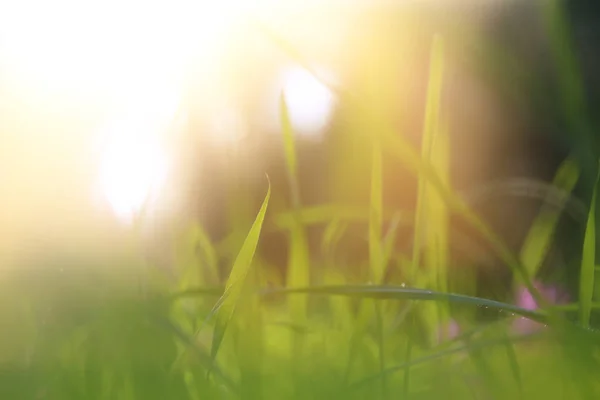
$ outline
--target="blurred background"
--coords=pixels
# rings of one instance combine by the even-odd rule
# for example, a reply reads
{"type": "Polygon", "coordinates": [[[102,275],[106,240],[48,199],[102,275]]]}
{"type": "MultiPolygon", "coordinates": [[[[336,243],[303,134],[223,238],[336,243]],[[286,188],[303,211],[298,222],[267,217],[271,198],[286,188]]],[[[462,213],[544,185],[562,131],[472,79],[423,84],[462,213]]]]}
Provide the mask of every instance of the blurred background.
{"type": "Polygon", "coordinates": [[[0,397],[10,399],[164,399],[235,398],[241,392],[247,398],[399,398],[519,398],[597,398],[598,338],[598,283],[595,187],[597,183],[600,15],[593,1],[526,0],[258,1],[21,0],[0,2],[0,397]],[[276,288],[273,295],[252,297],[246,289],[276,288]],[[308,286],[309,295],[292,295],[285,290],[308,286]],[[555,319],[543,301],[561,305],[555,319]]]}

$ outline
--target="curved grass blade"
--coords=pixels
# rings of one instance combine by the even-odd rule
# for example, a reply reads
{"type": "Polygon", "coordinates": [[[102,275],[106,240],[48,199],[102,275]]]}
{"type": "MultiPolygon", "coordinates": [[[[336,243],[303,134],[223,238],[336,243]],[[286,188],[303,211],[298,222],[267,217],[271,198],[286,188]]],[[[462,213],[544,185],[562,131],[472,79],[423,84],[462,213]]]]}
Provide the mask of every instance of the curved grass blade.
{"type": "Polygon", "coordinates": [[[516,177],[504,180],[491,184],[484,185],[463,194],[463,199],[471,206],[499,196],[510,196],[535,199],[540,200],[549,208],[561,210],[564,213],[578,222],[584,223],[587,220],[588,208],[580,199],[575,197],[566,188],[571,186],[570,181],[580,174],[572,168],[576,165],[571,164],[568,159],[561,167],[565,171],[557,173],[554,184],[544,182],[529,178],[516,177]],[[564,172],[564,176],[560,177],[564,172]]]}
{"type": "Polygon", "coordinates": [[[530,310],[502,302],[470,296],[448,293],[439,292],[430,290],[411,288],[391,285],[346,285],[332,286],[317,286],[302,288],[281,288],[267,289],[262,291],[263,294],[310,294],[314,295],[347,296],[358,298],[365,298],[385,300],[413,300],[436,301],[465,304],[493,309],[511,314],[515,314],[547,325],[549,317],[545,312],[530,310]]]}
{"type": "Polygon", "coordinates": [[[260,237],[261,231],[269,201],[271,192],[271,187],[269,182],[268,190],[262,205],[254,222],[242,246],[234,263],[223,294],[213,309],[212,314],[216,314],[216,324],[214,330],[211,351],[211,356],[213,360],[215,359],[227,328],[235,310],[237,304],[240,299],[243,287],[249,272],[258,243],[260,237]]]}

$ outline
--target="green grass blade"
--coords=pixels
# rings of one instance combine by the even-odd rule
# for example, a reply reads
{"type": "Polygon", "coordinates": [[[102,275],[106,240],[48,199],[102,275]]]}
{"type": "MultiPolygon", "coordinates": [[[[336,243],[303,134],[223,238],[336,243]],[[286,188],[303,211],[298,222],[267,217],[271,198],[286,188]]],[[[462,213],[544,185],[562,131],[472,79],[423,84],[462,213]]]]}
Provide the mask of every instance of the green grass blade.
{"type": "Polygon", "coordinates": [[[546,324],[549,322],[546,312],[531,310],[498,301],[471,296],[420,289],[401,287],[403,286],[385,285],[342,285],[340,286],[315,286],[302,288],[267,289],[262,292],[266,295],[271,294],[305,294],[335,296],[345,296],[359,299],[404,300],[434,301],[470,305],[480,307],[485,307],[506,313],[507,316],[514,314],[539,322],[546,324]]]}
{"type": "Polygon", "coordinates": [[[271,187],[269,182],[268,190],[262,205],[235,261],[225,287],[225,291],[215,306],[212,312],[216,313],[216,324],[214,329],[211,350],[211,357],[215,359],[225,334],[228,325],[233,315],[237,304],[240,299],[243,287],[250,270],[254,256],[259,240],[271,193],[271,187]]]}
{"type": "Polygon", "coordinates": [[[370,269],[371,280],[375,283],[380,284],[383,278],[385,270],[382,237],[382,222],[383,217],[382,206],[382,158],[380,144],[376,138],[373,144],[373,155],[371,173],[370,213],[369,224],[369,247],[370,269]]]}
{"type": "Polygon", "coordinates": [[[589,155],[592,147],[594,133],[591,126],[588,109],[586,102],[585,89],[578,58],[575,54],[576,48],[574,44],[568,20],[564,6],[564,2],[558,1],[548,1],[541,4],[541,13],[551,44],[551,49],[557,70],[558,81],[560,92],[559,99],[561,103],[561,110],[569,126],[570,135],[577,153],[589,155]]]}
{"type": "MultiPolygon", "coordinates": [[[[378,284],[382,283],[384,278],[386,265],[384,263],[384,252],[382,237],[382,194],[383,190],[382,186],[382,154],[379,141],[376,137],[373,142],[373,148],[371,174],[370,210],[369,227],[369,247],[370,273],[372,281],[378,284]]],[[[381,372],[385,367],[384,328],[383,304],[373,304],[373,309],[376,317],[379,366],[381,372]]],[[[385,379],[382,379],[381,394],[384,398],[387,397],[387,384],[385,379]]],[[[362,305],[370,311],[371,305],[367,302],[362,305]]]]}
{"type": "MultiPolygon", "coordinates": [[[[412,266],[413,270],[411,284],[419,286],[423,285],[432,289],[445,290],[445,280],[446,258],[448,242],[448,219],[443,200],[431,185],[426,176],[419,174],[419,180],[412,266]],[[428,270],[422,270],[421,256],[428,270]]],[[[441,120],[441,99],[443,88],[444,62],[444,51],[442,38],[436,35],[433,39],[431,48],[430,67],[421,155],[424,160],[428,160],[437,175],[445,186],[449,187],[448,170],[449,142],[441,120]]],[[[423,307],[420,316],[425,324],[430,341],[435,341],[436,326],[443,323],[441,304],[430,304],[423,307]]]]}
{"type": "Polygon", "coordinates": [[[569,157],[559,168],[554,181],[554,187],[561,189],[567,195],[562,197],[557,208],[554,204],[550,207],[549,202],[544,204],[532,226],[529,231],[521,250],[520,257],[522,263],[528,274],[532,278],[536,276],[546,257],[551,244],[558,221],[569,199],[569,195],[572,191],[579,178],[579,170],[577,164],[569,157]]]}
{"type": "MultiPolygon", "coordinates": [[[[308,245],[306,234],[303,226],[296,216],[294,218],[290,233],[290,251],[287,275],[287,287],[301,287],[310,284],[310,267],[308,245]]],[[[282,93],[280,100],[280,111],[282,126],[282,132],[285,150],[285,155],[291,192],[292,204],[293,211],[298,210],[301,206],[299,187],[297,175],[297,164],[294,140],[294,134],[285,97],[282,93]]],[[[305,298],[301,297],[290,301],[291,312],[295,322],[300,324],[304,323],[306,316],[307,303],[305,298]]]]}
{"type": "Polygon", "coordinates": [[[510,337],[504,332],[505,339],[506,343],[506,351],[510,369],[517,385],[518,392],[519,394],[519,398],[524,398],[523,393],[524,387],[521,368],[520,367],[517,352],[515,349],[514,342],[510,340],[510,337]]]}
{"type": "Polygon", "coordinates": [[[291,190],[292,204],[293,208],[296,209],[300,207],[300,200],[299,187],[297,177],[297,162],[294,139],[294,134],[285,97],[286,96],[282,93],[280,97],[280,117],[282,125],[282,132],[286,164],[288,173],[288,178],[291,190]]]}
{"type": "Polygon", "coordinates": [[[585,327],[589,327],[592,305],[594,294],[595,265],[596,253],[596,228],[595,224],[596,220],[596,203],[598,182],[597,178],[592,197],[592,200],[585,232],[580,277],[579,297],[580,313],[580,322],[585,327]]]}

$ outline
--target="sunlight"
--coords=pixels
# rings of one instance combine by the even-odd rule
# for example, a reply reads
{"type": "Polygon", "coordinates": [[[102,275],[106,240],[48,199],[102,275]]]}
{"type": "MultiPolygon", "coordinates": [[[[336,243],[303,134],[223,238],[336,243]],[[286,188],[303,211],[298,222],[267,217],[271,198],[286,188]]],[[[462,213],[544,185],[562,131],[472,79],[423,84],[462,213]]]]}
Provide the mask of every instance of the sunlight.
{"type": "Polygon", "coordinates": [[[170,160],[167,153],[169,137],[177,127],[177,118],[180,107],[181,96],[177,88],[167,87],[154,87],[154,95],[134,106],[121,116],[110,121],[96,132],[100,151],[99,184],[103,195],[110,204],[116,215],[124,222],[129,223],[141,209],[146,201],[157,194],[165,183],[168,176],[170,160]]]}
{"type": "Polygon", "coordinates": [[[320,137],[330,118],[334,107],[334,99],[333,95],[329,89],[309,72],[301,68],[295,68],[287,70],[283,76],[283,91],[289,111],[295,134],[311,137],[320,137]]]}
{"type": "Polygon", "coordinates": [[[105,128],[103,134],[109,137],[102,155],[102,160],[100,165],[99,184],[103,195],[110,204],[114,212],[123,222],[130,223],[135,216],[140,211],[148,197],[163,185],[168,171],[168,161],[163,147],[160,142],[158,135],[150,135],[149,130],[153,128],[131,118],[121,121],[117,121],[111,126],[105,128]]]}
{"type": "MultiPolygon", "coordinates": [[[[202,62],[194,64],[196,74],[211,78],[219,64],[213,61],[224,48],[227,32],[235,18],[234,4],[179,0],[151,3],[132,0],[114,0],[92,3],[69,0],[47,1],[26,0],[19,2],[4,2],[0,7],[0,61],[19,91],[28,98],[42,100],[42,106],[59,103],[76,113],[99,113],[105,121],[91,134],[98,145],[98,181],[93,184],[93,190],[107,201],[118,218],[128,223],[152,194],[159,189],[167,178],[169,160],[165,146],[171,123],[181,100],[188,65],[192,57],[200,57],[202,62]]],[[[82,136],[90,136],[90,132],[81,132],[82,136]]]]}
{"type": "MultiPolygon", "coordinates": [[[[91,182],[94,192],[99,190],[119,219],[130,222],[148,198],[168,180],[169,156],[165,145],[171,132],[169,126],[182,99],[191,68],[194,77],[202,81],[202,97],[214,107],[214,99],[223,94],[226,104],[213,114],[210,127],[222,142],[236,141],[245,135],[245,118],[227,103],[229,94],[218,92],[224,89],[214,82],[216,76],[230,76],[224,68],[244,69],[238,65],[228,65],[222,62],[233,49],[228,39],[249,13],[269,19],[280,20],[277,13],[291,14],[295,0],[279,4],[270,0],[246,2],[240,0],[216,1],[179,0],[151,2],[136,0],[109,0],[101,2],[83,2],[72,0],[23,0],[16,2],[0,2],[0,69],[19,95],[38,104],[42,108],[66,110],[73,122],[81,115],[91,115],[101,121],[100,125],[81,132],[82,137],[95,137],[100,144],[97,170],[98,182],[91,182]]],[[[332,97],[328,90],[302,70],[293,69],[286,72],[282,83],[297,133],[315,136],[325,125],[332,108],[332,97]]],[[[55,131],[49,126],[46,131],[30,132],[33,137],[55,131]]],[[[235,45],[252,46],[243,40],[235,45]]],[[[50,142],[61,139],[48,137],[50,142]]]]}

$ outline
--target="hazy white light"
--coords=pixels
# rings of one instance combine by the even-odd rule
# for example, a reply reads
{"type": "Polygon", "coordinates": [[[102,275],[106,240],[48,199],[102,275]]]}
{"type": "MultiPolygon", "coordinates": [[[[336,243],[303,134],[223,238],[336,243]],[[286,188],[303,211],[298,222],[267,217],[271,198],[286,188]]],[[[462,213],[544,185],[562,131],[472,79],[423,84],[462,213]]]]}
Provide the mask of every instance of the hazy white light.
{"type": "Polygon", "coordinates": [[[218,108],[209,118],[209,131],[211,138],[219,144],[224,145],[236,144],[248,134],[247,130],[246,121],[236,107],[232,104],[224,104],[218,108]]]}
{"type": "Polygon", "coordinates": [[[155,87],[155,93],[144,102],[140,99],[139,103],[126,112],[123,117],[113,119],[98,132],[101,148],[100,153],[99,184],[102,195],[110,204],[116,215],[125,222],[129,222],[148,200],[156,194],[166,182],[169,163],[166,144],[173,129],[180,98],[175,91],[169,91],[167,87],[160,90],[155,87]]]}
{"type": "Polygon", "coordinates": [[[136,213],[140,211],[145,202],[154,190],[158,189],[164,182],[167,172],[167,159],[163,149],[158,141],[143,136],[142,128],[129,121],[113,127],[112,136],[106,145],[106,149],[103,153],[100,169],[100,185],[103,195],[110,204],[117,216],[125,222],[130,222],[136,213]]]}
{"type": "Polygon", "coordinates": [[[16,2],[0,2],[0,62],[20,84],[36,95],[51,96],[60,95],[76,101],[81,100],[121,104],[121,100],[158,79],[181,83],[187,66],[193,58],[201,60],[194,65],[196,74],[212,75],[218,66],[216,62],[237,16],[233,2],[178,0],[150,2],[139,0],[108,0],[100,2],[83,2],[72,0],[23,0],[16,2]]]}
{"type": "Polygon", "coordinates": [[[304,69],[296,68],[287,71],[283,78],[283,92],[289,112],[292,124],[296,134],[310,136],[320,136],[327,124],[331,116],[334,106],[334,97],[329,89],[309,72],[304,69]]]}

